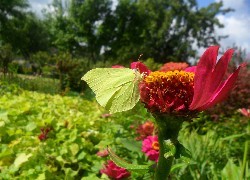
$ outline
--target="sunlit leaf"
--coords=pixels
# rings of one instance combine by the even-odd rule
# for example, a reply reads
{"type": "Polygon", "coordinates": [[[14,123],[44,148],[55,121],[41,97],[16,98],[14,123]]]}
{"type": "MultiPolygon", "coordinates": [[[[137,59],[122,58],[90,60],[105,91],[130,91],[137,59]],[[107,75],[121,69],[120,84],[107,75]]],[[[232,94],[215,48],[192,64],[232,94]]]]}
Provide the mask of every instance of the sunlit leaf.
{"type": "Polygon", "coordinates": [[[15,167],[19,167],[24,163],[27,161],[28,161],[28,160],[32,155],[33,154],[29,154],[21,153],[22,154],[18,154],[17,158],[15,159],[14,164],[15,167]]]}

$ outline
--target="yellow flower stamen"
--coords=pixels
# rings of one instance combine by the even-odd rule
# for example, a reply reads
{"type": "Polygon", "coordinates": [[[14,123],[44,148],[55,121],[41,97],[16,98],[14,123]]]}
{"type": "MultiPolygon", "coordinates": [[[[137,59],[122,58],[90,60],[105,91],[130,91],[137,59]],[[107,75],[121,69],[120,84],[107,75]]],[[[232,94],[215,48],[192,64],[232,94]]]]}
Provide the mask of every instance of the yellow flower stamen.
{"type": "Polygon", "coordinates": [[[176,70],[175,71],[161,72],[158,71],[150,73],[144,80],[146,84],[147,89],[149,90],[149,94],[148,95],[151,103],[150,106],[154,105],[155,108],[159,109],[160,112],[166,112],[171,111],[177,109],[187,109],[191,102],[193,97],[194,74],[193,72],[188,72],[176,70]]]}
{"type": "Polygon", "coordinates": [[[152,144],[152,148],[155,150],[159,151],[159,143],[156,141],[155,140],[152,144]]]}

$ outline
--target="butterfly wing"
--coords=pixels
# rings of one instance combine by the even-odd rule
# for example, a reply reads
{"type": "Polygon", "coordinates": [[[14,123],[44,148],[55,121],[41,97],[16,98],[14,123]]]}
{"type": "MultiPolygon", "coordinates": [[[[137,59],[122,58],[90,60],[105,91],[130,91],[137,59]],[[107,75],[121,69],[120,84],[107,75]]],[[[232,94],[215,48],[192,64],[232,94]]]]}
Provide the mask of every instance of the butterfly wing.
{"type": "Polygon", "coordinates": [[[97,68],[92,70],[91,70],[83,76],[82,80],[86,81],[87,83],[96,95],[97,102],[108,110],[112,113],[124,111],[132,109],[139,100],[138,82],[136,79],[136,71],[126,68],[97,68]]]}

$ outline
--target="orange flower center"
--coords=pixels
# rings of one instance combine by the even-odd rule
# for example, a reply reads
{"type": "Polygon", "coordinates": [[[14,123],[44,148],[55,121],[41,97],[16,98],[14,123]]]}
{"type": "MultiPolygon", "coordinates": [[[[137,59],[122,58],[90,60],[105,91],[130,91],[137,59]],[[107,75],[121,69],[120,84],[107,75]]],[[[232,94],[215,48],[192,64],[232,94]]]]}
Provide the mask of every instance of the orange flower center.
{"type": "Polygon", "coordinates": [[[192,72],[188,72],[176,70],[175,71],[161,72],[158,71],[150,73],[145,79],[146,84],[149,90],[149,96],[150,100],[154,103],[156,103],[159,108],[160,112],[165,112],[178,109],[178,108],[187,109],[190,104],[191,104],[193,96],[194,77],[194,73],[192,72]]]}
{"type": "Polygon", "coordinates": [[[152,148],[155,150],[159,151],[159,143],[156,141],[155,140],[152,144],[152,148]]]}

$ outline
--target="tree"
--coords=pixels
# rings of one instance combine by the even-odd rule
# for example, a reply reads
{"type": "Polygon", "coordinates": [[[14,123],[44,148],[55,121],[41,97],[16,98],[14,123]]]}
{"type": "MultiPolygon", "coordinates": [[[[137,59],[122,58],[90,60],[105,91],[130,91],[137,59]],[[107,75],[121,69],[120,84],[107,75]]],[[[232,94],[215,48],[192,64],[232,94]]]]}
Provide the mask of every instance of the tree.
{"type": "MultiPolygon", "coordinates": [[[[118,58],[123,54],[123,59],[127,60],[133,57],[133,59],[142,53],[147,57],[152,57],[156,62],[177,61],[187,61],[189,57],[193,57],[196,55],[195,50],[193,45],[196,43],[198,47],[206,47],[212,44],[218,44],[220,37],[215,37],[215,27],[224,27],[215,16],[219,13],[227,13],[232,9],[222,9],[222,2],[211,4],[207,7],[199,9],[195,0],[189,0],[185,1],[181,0],[156,0],[158,1],[142,0],[135,1],[129,0],[120,0],[112,18],[114,22],[112,24],[117,24],[116,27],[105,26],[105,31],[108,32],[112,31],[113,36],[111,36],[112,39],[108,45],[109,47],[105,54],[118,58]]],[[[102,25],[110,24],[105,22],[102,25]]]]}
{"type": "Polygon", "coordinates": [[[40,51],[44,51],[48,49],[49,43],[49,35],[46,28],[41,20],[36,17],[33,13],[26,11],[26,8],[29,6],[25,0],[12,0],[8,1],[4,0],[0,2],[0,23],[1,21],[0,28],[1,26],[0,33],[0,41],[4,44],[8,43],[12,46],[14,51],[18,52],[25,57],[29,57],[33,53],[40,51]]]}
{"type": "Polygon", "coordinates": [[[230,12],[232,9],[223,9],[222,2],[209,4],[209,7],[199,8],[195,0],[157,0],[153,1],[149,0],[119,0],[117,7],[112,6],[112,0],[73,0],[69,1],[55,0],[53,2],[54,11],[47,14],[53,44],[58,49],[64,51],[68,51],[75,56],[80,55],[89,58],[95,63],[103,59],[118,60],[122,64],[128,64],[128,61],[136,60],[140,54],[144,54],[144,57],[153,58],[156,62],[163,63],[167,61],[188,61],[189,58],[196,56],[196,48],[205,47],[211,45],[218,44],[221,38],[215,35],[215,27],[223,28],[223,26],[216,17],[217,14],[230,12]]]}
{"type": "Polygon", "coordinates": [[[19,18],[23,17],[24,13],[24,11],[22,11],[28,7],[27,0],[1,0],[0,3],[0,22],[1,28],[4,28],[8,21],[14,17],[19,17],[19,18]]]}
{"type": "Polygon", "coordinates": [[[72,1],[70,8],[70,16],[74,23],[75,27],[77,31],[77,38],[82,45],[82,48],[84,52],[84,55],[91,58],[94,62],[100,57],[100,53],[102,46],[102,44],[99,39],[100,37],[100,33],[99,28],[101,24],[102,24],[104,20],[111,12],[111,5],[112,1],[110,0],[72,0],[71,3],[72,1]]]}
{"type": "Polygon", "coordinates": [[[52,46],[53,47],[60,51],[69,52],[73,54],[74,54],[75,50],[80,48],[80,46],[77,40],[77,31],[69,15],[69,6],[68,1],[58,0],[53,0],[51,7],[53,10],[48,12],[44,12],[45,16],[45,18],[44,22],[49,30],[52,46]]]}
{"type": "Polygon", "coordinates": [[[21,21],[25,16],[25,12],[24,11],[28,6],[27,1],[25,0],[1,0],[0,3],[0,40],[4,42],[2,43],[9,43],[14,47],[12,43],[13,42],[9,42],[9,38],[13,35],[15,35],[16,31],[14,34],[10,34],[10,32],[14,32],[14,29],[18,29],[18,26],[15,26],[17,20],[21,21]]]}
{"type": "Polygon", "coordinates": [[[7,72],[8,74],[8,69],[9,65],[13,59],[13,57],[12,48],[10,44],[7,44],[0,47],[0,66],[2,67],[4,76],[6,76],[7,72]]]}
{"type": "Polygon", "coordinates": [[[38,19],[33,13],[26,13],[26,16],[23,17],[22,21],[15,19],[12,20],[12,25],[5,34],[7,34],[6,38],[2,38],[6,41],[14,45],[12,45],[16,51],[17,51],[26,58],[29,58],[31,54],[41,51],[46,51],[49,49],[50,43],[50,39],[48,31],[42,21],[42,20],[38,19]]]}

